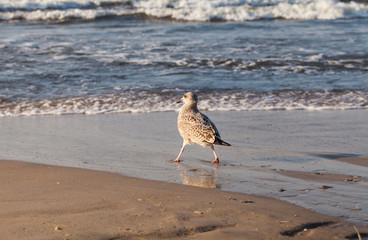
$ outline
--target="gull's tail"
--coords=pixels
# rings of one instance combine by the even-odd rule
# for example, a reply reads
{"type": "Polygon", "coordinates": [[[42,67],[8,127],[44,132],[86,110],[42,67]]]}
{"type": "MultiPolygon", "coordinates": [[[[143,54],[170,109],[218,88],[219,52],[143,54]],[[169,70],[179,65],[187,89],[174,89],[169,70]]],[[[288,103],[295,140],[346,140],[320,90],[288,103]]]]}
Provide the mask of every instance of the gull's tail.
{"type": "Polygon", "coordinates": [[[232,145],[228,143],[219,138],[216,137],[214,143],[213,144],[217,145],[230,146],[232,145]]]}

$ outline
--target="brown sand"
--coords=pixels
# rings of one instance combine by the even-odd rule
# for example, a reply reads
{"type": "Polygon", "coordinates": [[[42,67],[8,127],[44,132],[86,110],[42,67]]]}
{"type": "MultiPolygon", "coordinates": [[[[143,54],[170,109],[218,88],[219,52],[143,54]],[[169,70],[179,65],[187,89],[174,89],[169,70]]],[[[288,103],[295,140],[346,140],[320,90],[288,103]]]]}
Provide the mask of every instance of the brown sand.
{"type": "Polygon", "coordinates": [[[368,167],[368,156],[358,156],[356,157],[349,157],[339,158],[335,159],[337,160],[345,162],[352,164],[368,167]]]}
{"type": "MultiPolygon", "coordinates": [[[[221,191],[216,189],[207,189],[162,182],[137,179],[103,172],[8,161],[0,161],[0,224],[0,239],[106,239],[292,239],[346,239],[346,236],[352,236],[356,233],[352,224],[346,223],[331,217],[322,215],[285,202],[269,198],[221,191]]],[[[360,232],[364,237],[368,231],[368,226],[357,226],[360,232]]]]}
{"type": "Polygon", "coordinates": [[[368,156],[364,155],[347,154],[329,153],[313,153],[312,155],[320,156],[321,157],[336,160],[344,162],[361,166],[368,167],[368,156]]]}
{"type": "Polygon", "coordinates": [[[314,172],[299,171],[291,170],[283,170],[277,169],[279,170],[275,170],[276,172],[289,177],[296,178],[308,181],[323,182],[353,182],[351,183],[358,182],[368,182],[368,177],[356,176],[342,174],[338,174],[321,172],[314,173],[314,172]]]}

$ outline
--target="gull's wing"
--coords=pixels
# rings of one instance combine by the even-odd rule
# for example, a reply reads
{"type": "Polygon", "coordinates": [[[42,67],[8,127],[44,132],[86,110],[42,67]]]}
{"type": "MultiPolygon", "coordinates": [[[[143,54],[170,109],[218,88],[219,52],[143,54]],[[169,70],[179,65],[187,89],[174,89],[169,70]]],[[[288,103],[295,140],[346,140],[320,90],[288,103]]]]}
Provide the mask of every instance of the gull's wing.
{"type": "Polygon", "coordinates": [[[199,112],[194,114],[183,114],[178,122],[179,131],[183,137],[183,138],[187,139],[191,142],[199,144],[204,143],[211,143],[211,144],[215,142],[216,138],[220,138],[219,132],[216,127],[208,117],[199,112]]]}

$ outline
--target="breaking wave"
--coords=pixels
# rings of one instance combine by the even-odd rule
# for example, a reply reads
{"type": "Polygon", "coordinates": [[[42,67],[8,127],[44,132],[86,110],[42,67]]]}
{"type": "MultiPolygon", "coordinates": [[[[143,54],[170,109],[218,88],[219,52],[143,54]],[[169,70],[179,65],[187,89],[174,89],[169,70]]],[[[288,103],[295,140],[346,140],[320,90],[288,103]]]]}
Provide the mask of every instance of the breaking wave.
{"type": "Polygon", "coordinates": [[[165,18],[182,21],[197,21],[201,22],[212,21],[245,21],[265,19],[284,19],[307,20],[314,19],[323,20],[353,18],[364,18],[368,17],[368,4],[364,1],[311,0],[237,0],[233,1],[227,0],[205,0],[201,1],[193,0],[165,0],[161,1],[153,0],[42,0],[25,0],[21,1],[3,0],[0,4],[0,20],[5,21],[50,21],[63,22],[77,20],[94,20],[106,17],[116,17],[130,15],[143,15],[156,18],[165,18]]]}
{"type": "MultiPolygon", "coordinates": [[[[242,90],[231,90],[218,92],[214,90],[203,90],[198,93],[200,97],[199,106],[200,110],[215,111],[241,111],[284,110],[338,110],[361,109],[368,109],[368,89],[363,90],[337,90],[327,91],[317,90],[313,91],[291,90],[286,90],[271,92],[250,92],[242,90]]],[[[101,96],[52,99],[41,100],[9,102],[0,99],[0,116],[28,116],[51,115],[76,114],[94,114],[117,113],[142,113],[159,112],[176,111],[180,106],[175,102],[180,98],[184,91],[180,90],[163,90],[161,91],[127,91],[120,94],[109,94],[101,96]]]]}

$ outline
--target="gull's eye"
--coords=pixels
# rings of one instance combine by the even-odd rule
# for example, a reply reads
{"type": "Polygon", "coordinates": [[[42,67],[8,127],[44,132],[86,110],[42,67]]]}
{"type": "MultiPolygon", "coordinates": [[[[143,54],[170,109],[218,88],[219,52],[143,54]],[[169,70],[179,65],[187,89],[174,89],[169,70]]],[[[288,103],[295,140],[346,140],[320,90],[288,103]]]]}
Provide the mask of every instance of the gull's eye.
{"type": "Polygon", "coordinates": [[[188,96],[184,95],[184,99],[185,98],[188,96]]]}

